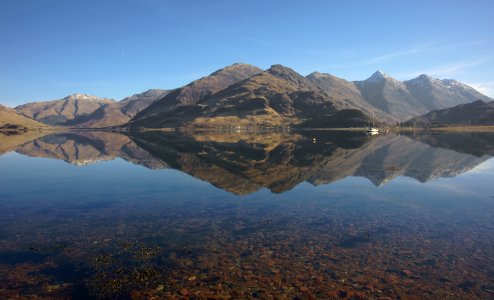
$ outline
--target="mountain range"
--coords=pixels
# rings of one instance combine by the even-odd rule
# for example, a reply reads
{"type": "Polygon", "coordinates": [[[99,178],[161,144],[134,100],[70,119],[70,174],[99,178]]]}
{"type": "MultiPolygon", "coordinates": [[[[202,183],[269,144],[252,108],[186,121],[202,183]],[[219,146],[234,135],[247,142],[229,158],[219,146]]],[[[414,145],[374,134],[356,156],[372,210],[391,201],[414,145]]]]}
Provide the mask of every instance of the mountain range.
{"type": "MultiPolygon", "coordinates": [[[[249,65],[235,64],[185,86],[189,90],[200,84],[201,89],[210,91],[208,79],[217,84],[217,73],[222,73],[222,80],[228,79],[228,84],[224,84],[225,88],[213,93],[193,93],[194,97],[192,101],[178,103],[172,96],[173,92],[136,115],[127,126],[156,128],[165,127],[253,127],[257,126],[266,127],[289,125],[296,125],[310,127],[323,127],[340,122],[342,116],[349,116],[357,122],[346,122],[346,126],[360,126],[374,118],[382,122],[391,123],[407,120],[435,109],[447,108],[459,104],[468,103],[479,99],[492,100],[466,85],[453,80],[440,80],[424,75],[402,83],[379,70],[366,80],[351,82],[332,75],[315,72],[305,77],[286,67],[277,64],[262,72],[249,65]],[[237,69],[253,69],[255,74],[245,78],[230,75],[238,73],[237,69]],[[354,110],[342,113],[345,110],[354,110]]],[[[181,94],[182,88],[175,92],[181,94]]]]}
{"type": "Polygon", "coordinates": [[[437,79],[424,75],[408,81],[399,81],[379,70],[366,80],[358,81],[348,81],[330,74],[315,72],[304,76],[285,66],[275,65],[264,71],[252,65],[237,63],[219,70],[179,88],[172,90],[151,90],[128,97],[120,101],[83,94],[73,94],[62,99],[28,103],[14,108],[18,114],[48,125],[78,128],[102,128],[118,126],[123,127],[167,128],[256,127],[290,126],[309,127],[359,127],[378,122],[393,124],[426,114],[434,110],[445,109],[479,100],[488,102],[493,100],[467,85],[451,79],[437,79]]]}

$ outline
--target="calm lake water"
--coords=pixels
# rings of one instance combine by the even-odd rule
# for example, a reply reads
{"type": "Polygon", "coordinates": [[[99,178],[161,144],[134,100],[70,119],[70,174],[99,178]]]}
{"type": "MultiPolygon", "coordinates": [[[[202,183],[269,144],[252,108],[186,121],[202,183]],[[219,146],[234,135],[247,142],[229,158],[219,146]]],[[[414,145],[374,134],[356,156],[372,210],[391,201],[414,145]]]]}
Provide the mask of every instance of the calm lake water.
{"type": "Polygon", "coordinates": [[[0,136],[0,298],[105,298],[236,299],[255,298],[282,299],[379,298],[494,299],[494,158],[494,133],[433,133],[369,136],[353,132],[235,133],[206,133],[190,135],[162,132],[127,134],[83,131],[46,135],[0,136]]]}

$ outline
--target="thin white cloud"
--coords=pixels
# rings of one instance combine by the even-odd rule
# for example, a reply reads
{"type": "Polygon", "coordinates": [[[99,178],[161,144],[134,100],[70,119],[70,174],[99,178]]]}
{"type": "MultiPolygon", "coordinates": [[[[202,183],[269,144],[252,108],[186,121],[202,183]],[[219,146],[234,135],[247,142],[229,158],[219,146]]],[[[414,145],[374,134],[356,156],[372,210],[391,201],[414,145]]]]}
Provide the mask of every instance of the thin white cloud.
{"type": "MultiPolygon", "coordinates": [[[[377,69],[381,69],[383,64],[397,60],[409,60],[423,56],[429,56],[433,54],[439,54],[446,53],[451,50],[468,49],[485,45],[487,41],[481,40],[465,42],[457,44],[442,43],[441,41],[431,41],[413,45],[411,47],[366,58],[362,58],[351,61],[341,61],[337,63],[319,65],[319,69],[337,69],[360,68],[363,66],[370,66],[375,65],[377,69]]],[[[470,67],[483,63],[485,60],[461,62],[454,64],[431,69],[419,70],[411,72],[405,72],[395,75],[404,79],[409,79],[425,73],[438,77],[451,77],[470,67]]],[[[350,53],[354,56],[361,52],[352,51],[350,53]]]]}
{"type": "Polygon", "coordinates": [[[453,64],[445,65],[433,68],[425,69],[418,70],[409,72],[405,72],[397,74],[396,75],[397,78],[408,79],[418,76],[422,74],[426,74],[431,76],[440,78],[455,77],[471,67],[477,66],[485,62],[487,59],[479,59],[481,60],[457,62],[453,64]]]}
{"type": "Polygon", "coordinates": [[[490,97],[494,97],[494,81],[491,81],[487,82],[465,82],[472,87],[483,94],[484,94],[490,97]]]}
{"type": "Polygon", "coordinates": [[[435,50],[436,43],[431,42],[420,44],[407,49],[376,56],[370,58],[365,61],[366,64],[371,64],[380,63],[398,58],[400,58],[418,54],[435,50]]]}

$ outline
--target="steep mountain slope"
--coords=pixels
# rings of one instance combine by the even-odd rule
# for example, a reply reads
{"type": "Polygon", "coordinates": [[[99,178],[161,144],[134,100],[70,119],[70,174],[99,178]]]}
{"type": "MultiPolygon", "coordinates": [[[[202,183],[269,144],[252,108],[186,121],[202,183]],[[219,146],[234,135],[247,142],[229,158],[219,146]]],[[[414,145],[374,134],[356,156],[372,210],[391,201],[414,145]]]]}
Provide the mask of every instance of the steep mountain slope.
{"type": "Polygon", "coordinates": [[[250,77],[262,71],[262,70],[254,66],[246,64],[241,64],[237,63],[214,72],[207,76],[192,82],[185,86],[172,91],[136,115],[133,119],[133,121],[139,121],[158,114],[168,112],[178,107],[194,105],[204,98],[224,89],[233,84],[250,77]]]}
{"type": "Polygon", "coordinates": [[[471,87],[455,80],[447,79],[442,80],[430,77],[430,76],[424,74],[414,79],[404,82],[407,88],[416,99],[419,100],[428,111],[446,108],[475,101],[476,100],[491,101],[494,100],[480,93],[471,87]]]}
{"type": "Polygon", "coordinates": [[[399,120],[403,120],[426,112],[422,105],[407,89],[405,84],[395,79],[380,71],[377,71],[369,78],[363,81],[356,81],[355,84],[359,89],[364,100],[373,106],[390,114],[399,120]]]}
{"type": "Polygon", "coordinates": [[[25,129],[46,128],[50,127],[45,124],[41,123],[29,118],[19,114],[14,110],[6,107],[0,104],[0,129],[13,129],[11,130],[20,129],[25,129]]]}
{"type": "Polygon", "coordinates": [[[122,112],[120,102],[107,104],[102,106],[92,113],[88,115],[82,116],[72,120],[67,121],[62,125],[67,126],[81,128],[101,128],[126,124],[131,118],[122,112]]]}
{"type": "Polygon", "coordinates": [[[494,125],[494,101],[487,103],[481,100],[479,100],[472,103],[463,104],[450,108],[433,111],[421,116],[413,118],[404,123],[405,125],[416,126],[430,126],[453,125],[494,125]]]}
{"type": "Polygon", "coordinates": [[[387,122],[395,122],[398,120],[389,114],[367,102],[363,97],[360,91],[354,82],[351,82],[333,75],[325,73],[314,72],[305,77],[315,85],[336,99],[341,99],[346,107],[359,109],[369,115],[373,115],[379,120],[387,122]]]}
{"type": "Polygon", "coordinates": [[[203,109],[200,118],[195,120],[195,124],[215,123],[215,121],[222,122],[225,117],[230,119],[226,122],[236,121],[245,124],[273,126],[285,123],[297,123],[316,114],[333,114],[344,106],[341,102],[316,87],[307,79],[289,68],[279,65],[273,65],[271,68],[246,80],[233,85],[205,99],[199,103],[203,109]],[[201,118],[210,118],[205,121],[201,118]]]}
{"type": "Polygon", "coordinates": [[[169,90],[155,89],[151,89],[141,93],[132,95],[132,96],[125,98],[119,102],[122,112],[130,118],[134,117],[135,115],[148,107],[157,100],[164,96],[170,92],[169,90]]]}
{"type": "Polygon", "coordinates": [[[74,122],[75,119],[87,116],[107,104],[115,103],[115,100],[83,94],[74,94],[58,100],[28,103],[15,108],[16,111],[23,115],[41,122],[52,125],[64,125],[68,122],[74,122]]]}

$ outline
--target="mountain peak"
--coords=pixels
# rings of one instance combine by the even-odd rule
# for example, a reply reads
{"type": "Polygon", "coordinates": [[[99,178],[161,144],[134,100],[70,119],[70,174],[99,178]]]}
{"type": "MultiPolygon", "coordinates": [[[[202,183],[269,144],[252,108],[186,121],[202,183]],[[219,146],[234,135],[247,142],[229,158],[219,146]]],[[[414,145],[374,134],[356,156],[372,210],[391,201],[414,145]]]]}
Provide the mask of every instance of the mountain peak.
{"type": "Polygon", "coordinates": [[[315,71],[311,73],[306,76],[307,77],[318,78],[323,77],[323,74],[319,72],[315,71]]]}
{"type": "Polygon", "coordinates": [[[96,96],[87,94],[79,93],[74,93],[64,98],[64,100],[85,100],[104,101],[109,101],[109,100],[113,101],[113,100],[96,96]]]}
{"type": "Polygon", "coordinates": [[[382,71],[379,70],[374,73],[373,73],[371,77],[370,77],[365,81],[381,81],[386,79],[390,79],[391,77],[389,75],[382,71]]]}
{"type": "Polygon", "coordinates": [[[441,80],[437,79],[434,78],[426,74],[422,74],[417,77],[406,81],[405,80],[405,84],[411,85],[409,84],[416,85],[420,85],[432,83],[441,83],[441,80]]]}
{"type": "Polygon", "coordinates": [[[311,84],[305,77],[296,72],[292,69],[279,64],[275,64],[270,67],[266,72],[274,76],[301,86],[310,86],[311,84]]]}
{"type": "Polygon", "coordinates": [[[431,80],[432,78],[432,77],[426,74],[422,74],[416,78],[419,78],[417,79],[426,80],[431,80]]]}
{"type": "Polygon", "coordinates": [[[280,64],[273,64],[268,70],[268,72],[272,73],[279,72],[287,72],[294,73],[296,72],[292,69],[288,67],[284,66],[280,64]]]}
{"type": "Polygon", "coordinates": [[[66,97],[67,98],[73,98],[77,99],[82,98],[87,98],[91,97],[90,95],[81,93],[75,93],[73,94],[72,94],[66,97]]]}
{"type": "Polygon", "coordinates": [[[259,68],[253,65],[242,63],[234,63],[234,64],[227,66],[212,73],[208,76],[214,76],[232,72],[239,73],[244,73],[248,74],[253,73],[259,73],[263,71],[259,68]]]}
{"type": "Polygon", "coordinates": [[[326,73],[322,73],[315,71],[306,76],[306,78],[310,79],[314,79],[329,78],[334,77],[333,75],[326,73]]]}

